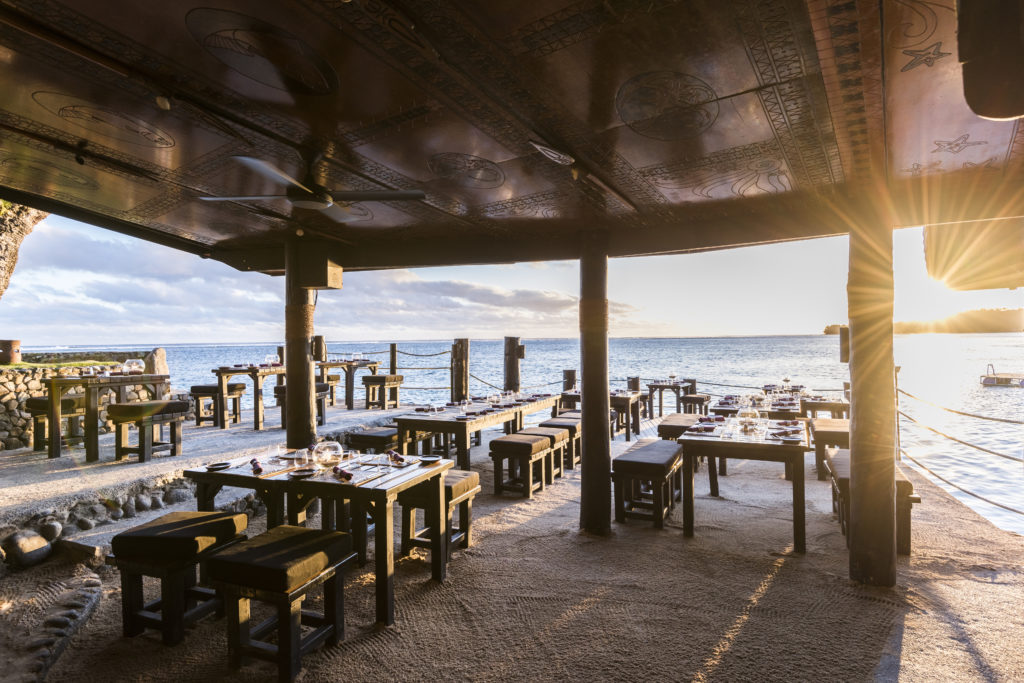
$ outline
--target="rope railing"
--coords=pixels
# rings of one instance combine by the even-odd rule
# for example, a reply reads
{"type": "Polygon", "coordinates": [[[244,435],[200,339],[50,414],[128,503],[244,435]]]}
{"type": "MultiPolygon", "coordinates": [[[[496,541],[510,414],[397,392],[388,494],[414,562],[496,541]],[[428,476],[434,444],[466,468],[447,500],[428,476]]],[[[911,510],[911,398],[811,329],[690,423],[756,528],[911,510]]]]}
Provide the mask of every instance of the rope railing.
{"type": "Polygon", "coordinates": [[[490,387],[498,390],[503,392],[502,388],[487,381],[469,372],[470,377],[490,387]]]}
{"type": "Polygon", "coordinates": [[[422,354],[404,351],[396,349],[397,353],[409,356],[422,357],[428,357],[439,356],[451,353],[450,349],[435,353],[422,354]]]}
{"type": "Polygon", "coordinates": [[[998,502],[964,488],[943,477],[932,470],[910,455],[906,450],[901,448],[900,451],[902,455],[934,477],[964,493],[992,505],[1000,508],[1020,515],[1024,515],[1024,511],[1012,507],[998,502]]]}
{"type": "Polygon", "coordinates": [[[965,441],[940,431],[930,426],[923,423],[901,410],[896,412],[901,416],[922,427],[936,434],[960,444],[998,457],[1017,462],[1024,462],[1024,458],[1000,453],[965,441]]]}
{"type": "Polygon", "coordinates": [[[973,414],[957,410],[940,405],[914,395],[902,389],[897,389],[898,392],[916,400],[951,413],[963,416],[992,421],[1017,425],[1024,425],[1024,421],[973,414]]]}
{"type": "Polygon", "coordinates": [[[362,352],[364,356],[365,355],[377,355],[389,353],[389,350],[380,350],[378,351],[362,352]]]}
{"type": "Polygon", "coordinates": [[[447,370],[451,369],[447,366],[437,367],[409,366],[411,367],[396,367],[396,370],[447,370]]]}
{"type": "Polygon", "coordinates": [[[525,387],[521,387],[521,390],[529,390],[533,389],[546,387],[551,386],[562,383],[562,380],[555,380],[555,381],[543,384],[534,385],[525,387]]]}
{"type": "Polygon", "coordinates": [[[721,383],[712,382],[701,380],[697,380],[698,384],[704,384],[708,385],[735,388],[751,389],[761,391],[763,387],[761,386],[754,386],[740,385],[721,383]]]}
{"type": "Polygon", "coordinates": [[[450,384],[449,386],[433,387],[417,387],[405,386],[404,383],[401,387],[403,391],[408,390],[444,390],[451,389],[450,384]]]}

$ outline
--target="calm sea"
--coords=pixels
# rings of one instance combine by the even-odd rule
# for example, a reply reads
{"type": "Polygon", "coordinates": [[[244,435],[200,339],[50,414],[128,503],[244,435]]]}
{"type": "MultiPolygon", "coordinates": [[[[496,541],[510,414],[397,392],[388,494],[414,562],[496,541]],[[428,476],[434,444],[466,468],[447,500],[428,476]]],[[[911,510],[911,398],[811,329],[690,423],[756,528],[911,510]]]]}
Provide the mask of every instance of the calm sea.
{"type": "MultiPolygon", "coordinates": [[[[908,454],[940,477],[978,495],[1024,512],[1024,427],[953,414],[923,401],[967,413],[1018,421],[1024,420],[1024,389],[981,388],[979,377],[990,363],[1000,372],[1024,372],[1024,334],[938,335],[897,335],[895,346],[900,388],[922,400],[900,395],[900,408],[923,424],[968,443],[1014,459],[1005,458],[957,443],[905,419],[901,421],[901,444],[908,454]]],[[[624,387],[625,377],[662,378],[672,375],[697,378],[701,390],[711,394],[736,393],[743,390],[717,384],[757,386],[787,377],[816,391],[840,390],[849,373],[846,365],[839,362],[837,336],[792,336],[664,339],[620,338],[609,341],[610,373],[614,386],[624,387]]],[[[187,390],[190,385],[212,382],[210,369],[221,365],[263,361],[266,355],[276,353],[276,344],[165,345],[174,388],[187,390]]],[[[412,403],[447,399],[450,341],[399,342],[399,372],[405,376],[404,397],[412,403]]],[[[579,368],[579,347],[576,339],[528,339],[521,371],[523,388],[554,388],[561,384],[562,368],[579,368]]],[[[470,353],[471,393],[484,394],[503,383],[503,340],[473,340],[470,353]]],[[[1024,535],[1024,515],[986,503],[932,477],[935,482],[1001,527],[1024,535]]],[[[365,353],[387,365],[387,342],[329,343],[331,354],[365,353]]],[[[66,350],[112,349],[117,347],[75,346],[66,350]]],[[[133,344],[125,349],[152,348],[133,344]]]]}

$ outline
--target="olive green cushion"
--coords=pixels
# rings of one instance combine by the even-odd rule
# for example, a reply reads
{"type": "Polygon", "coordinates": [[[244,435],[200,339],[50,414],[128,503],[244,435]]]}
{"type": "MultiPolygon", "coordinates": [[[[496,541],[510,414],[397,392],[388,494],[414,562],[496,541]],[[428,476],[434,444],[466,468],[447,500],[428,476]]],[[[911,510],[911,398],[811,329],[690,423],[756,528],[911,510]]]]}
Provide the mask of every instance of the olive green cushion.
{"type": "Polygon", "coordinates": [[[572,439],[579,433],[581,421],[577,419],[567,418],[559,417],[550,419],[540,423],[538,427],[563,429],[568,431],[572,439]]]}
{"type": "Polygon", "coordinates": [[[661,440],[656,440],[648,443],[641,443],[616,458],[612,461],[613,471],[618,474],[650,479],[662,477],[668,474],[681,457],[682,448],[673,441],[661,440]]]}
{"type": "MultiPolygon", "coordinates": [[[[209,396],[218,394],[218,385],[212,384],[210,385],[194,385],[190,387],[190,393],[197,395],[209,396]]],[[[229,394],[240,393],[244,393],[246,389],[246,384],[241,382],[233,382],[227,384],[227,390],[229,394]]]]}
{"type": "Polygon", "coordinates": [[[108,406],[107,411],[108,417],[115,422],[122,422],[139,420],[148,417],[185,413],[190,409],[189,401],[167,400],[169,401],[150,401],[112,404],[108,406]]]}
{"type": "Polygon", "coordinates": [[[260,535],[229,547],[211,557],[207,563],[209,579],[230,584],[283,593],[296,589],[317,576],[326,569],[344,560],[352,551],[352,540],[348,533],[284,525],[272,528],[260,535]]]}
{"type": "Polygon", "coordinates": [[[146,561],[185,561],[206,550],[229,541],[245,531],[248,517],[242,513],[180,511],[164,515],[152,521],[116,535],[111,539],[111,546],[114,556],[119,559],[134,559],[146,561]]]}
{"type": "Polygon", "coordinates": [[[327,375],[327,384],[339,384],[341,380],[341,375],[327,375]]]}
{"type": "Polygon", "coordinates": [[[490,452],[505,455],[533,455],[548,449],[550,445],[550,437],[517,433],[515,434],[507,435],[494,439],[490,442],[490,452]]]}
{"type": "MultiPolygon", "coordinates": [[[[25,404],[26,410],[32,413],[47,413],[49,409],[49,401],[48,397],[34,397],[26,400],[25,404]]],[[[70,412],[79,409],[84,409],[84,397],[63,397],[61,400],[61,412],[70,412]]]]}
{"type": "MultiPolygon", "coordinates": [[[[315,392],[318,396],[325,395],[330,392],[330,387],[328,383],[315,382],[314,387],[315,392]]],[[[274,394],[276,398],[286,397],[287,389],[287,385],[274,385],[274,394]]]]}
{"type": "Polygon", "coordinates": [[[381,427],[379,428],[373,428],[351,433],[347,435],[349,445],[355,447],[366,447],[377,448],[388,445],[397,444],[397,428],[381,427]]]}
{"type": "MultiPolygon", "coordinates": [[[[846,449],[838,449],[832,456],[826,450],[825,457],[828,468],[834,478],[838,480],[850,480],[850,451],[846,449]]],[[[913,495],[914,490],[913,484],[897,466],[894,474],[897,499],[913,495]]]]}
{"type": "Polygon", "coordinates": [[[549,439],[549,444],[552,448],[569,440],[569,430],[561,428],[538,426],[540,427],[533,427],[521,430],[517,433],[522,434],[543,436],[549,439]]]}
{"type": "Polygon", "coordinates": [[[362,377],[362,382],[364,386],[371,385],[389,385],[398,384],[404,381],[404,375],[366,375],[362,377]]]}
{"type": "Polygon", "coordinates": [[[657,431],[660,438],[665,439],[674,439],[679,437],[698,422],[699,415],[695,414],[674,413],[667,416],[659,423],[657,431]]]}
{"type": "MultiPolygon", "coordinates": [[[[446,503],[460,497],[479,487],[479,473],[472,471],[451,469],[446,472],[444,482],[446,503]]],[[[432,489],[431,482],[424,482],[398,494],[399,505],[424,508],[428,505],[429,501],[428,497],[432,489]]]]}

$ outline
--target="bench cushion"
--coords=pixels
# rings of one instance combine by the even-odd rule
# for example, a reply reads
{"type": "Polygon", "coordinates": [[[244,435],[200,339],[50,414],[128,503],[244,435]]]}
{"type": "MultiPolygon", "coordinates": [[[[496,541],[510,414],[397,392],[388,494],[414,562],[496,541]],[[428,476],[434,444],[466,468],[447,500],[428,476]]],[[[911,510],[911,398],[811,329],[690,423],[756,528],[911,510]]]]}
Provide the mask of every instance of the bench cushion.
{"type": "MultiPolygon", "coordinates": [[[[25,409],[31,413],[47,413],[49,408],[49,397],[35,397],[25,400],[25,409]]],[[[61,413],[84,409],[84,397],[61,397],[61,413]]]]}
{"type": "Polygon", "coordinates": [[[490,443],[490,452],[506,455],[533,455],[548,449],[550,445],[550,439],[546,436],[525,435],[520,433],[516,433],[493,439],[490,443]]]}
{"type": "Polygon", "coordinates": [[[550,419],[540,423],[538,427],[563,429],[568,431],[572,439],[579,433],[581,421],[576,419],[560,417],[550,419]]]}
{"type": "Polygon", "coordinates": [[[711,395],[700,393],[694,393],[681,396],[680,399],[682,404],[703,404],[711,402],[711,395]]]}
{"type": "Polygon", "coordinates": [[[361,382],[365,385],[383,385],[398,384],[404,381],[404,375],[364,375],[361,382]]]}
{"type": "Polygon", "coordinates": [[[363,440],[384,441],[394,441],[397,437],[397,428],[393,427],[380,427],[376,428],[371,428],[348,434],[350,440],[359,441],[363,440]]]}
{"type": "Polygon", "coordinates": [[[699,415],[695,414],[674,413],[666,416],[658,426],[657,431],[659,437],[663,439],[673,439],[677,438],[698,422],[699,415]]]}
{"type": "Polygon", "coordinates": [[[549,443],[552,448],[557,445],[568,441],[570,434],[568,430],[563,428],[547,427],[530,427],[532,428],[523,429],[518,432],[519,434],[543,436],[549,439],[549,443]]]}
{"type": "Polygon", "coordinates": [[[323,570],[343,560],[353,550],[350,534],[280,524],[257,536],[227,548],[211,557],[207,564],[209,579],[235,585],[282,593],[292,591],[319,575],[323,570]]]}
{"type": "MultiPolygon", "coordinates": [[[[218,385],[213,384],[209,385],[192,385],[189,392],[192,394],[208,396],[216,395],[218,391],[218,385]]],[[[246,389],[246,384],[241,382],[228,382],[227,387],[228,393],[244,392],[246,389]]]]}
{"type": "Polygon", "coordinates": [[[248,517],[243,513],[179,511],[164,515],[152,521],[116,535],[111,539],[111,546],[114,556],[119,559],[135,559],[145,561],[186,561],[209,548],[226,542],[245,531],[248,517]]]}
{"type": "Polygon", "coordinates": [[[463,495],[475,488],[479,486],[479,474],[474,471],[459,470],[453,469],[446,472],[444,483],[446,495],[446,500],[450,501],[463,495]]]}
{"type": "Polygon", "coordinates": [[[110,404],[107,409],[109,419],[116,421],[133,421],[146,418],[187,412],[190,406],[188,401],[167,400],[169,401],[156,400],[158,401],[148,401],[128,403],[120,403],[110,404]]]}
{"type": "MultiPolygon", "coordinates": [[[[848,481],[850,477],[850,451],[846,449],[838,449],[833,456],[826,451],[825,458],[829,470],[835,479],[848,481]]],[[[902,498],[914,495],[913,483],[907,478],[897,464],[895,471],[896,497],[902,498]]]]}
{"type": "Polygon", "coordinates": [[[812,418],[809,422],[810,435],[816,444],[822,441],[827,445],[832,445],[848,449],[849,443],[849,420],[838,418],[812,418]]]}
{"type": "Polygon", "coordinates": [[[646,443],[640,443],[616,458],[612,462],[613,470],[615,474],[653,479],[666,476],[681,458],[682,448],[673,441],[661,440],[652,440],[646,443]]]}
{"type": "Polygon", "coordinates": [[[339,384],[341,381],[341,375],[327,375],[327,384],[339,384]]]}
{"type": "MultiPolygon", "coordinates": [[[[314,387],[315,393],[318,395],[326,394],[330,392],[330,387],[328,383],[315,382],[314,387]]],[[[275,398],[285,397],[287,392],[287,385],[275,385],[273,389],[275,398]]]]}

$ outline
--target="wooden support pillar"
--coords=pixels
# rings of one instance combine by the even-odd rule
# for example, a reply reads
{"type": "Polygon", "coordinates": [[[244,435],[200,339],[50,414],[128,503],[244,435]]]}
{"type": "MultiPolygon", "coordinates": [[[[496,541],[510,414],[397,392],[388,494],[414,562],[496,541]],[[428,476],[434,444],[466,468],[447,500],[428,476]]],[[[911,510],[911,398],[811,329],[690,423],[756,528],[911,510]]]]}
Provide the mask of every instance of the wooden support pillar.
{"type": "Polygon", "coordinates": [[[285,297],[286,303],[285,354],[287,395],[286,406],[286,443],[288,448],[305,448],[316,440],[316,417],[312,347],[314,308],[314,291],[299,284],[301,269],[299,253],[299,238],[291,237],[286,243],[285,264],[285,297]]]}
{"type": "Polygon", "coordinates": [[[519,337],[505,337],[504,354],[504,387],[505,391],[519,392],[521,388],[520,369],[520,360],[525,356],[525,347],[521,345],[519,337]]]}
{"type": "Polygon", "coordinates": [[[581,296],[579,313],[581,337],[580,342],[582,374],[582,446],[580,527],[586,531],[605,534],[610,531],[611,511],[611,466],[609,428],[610,399],[609,395],[608,352],[607,252],[605,244],[589,236],[584,240],[580,263],[581,296]]]}
{"type": "Polygon", "coordinates": [[[451,374],[450,378],[451,392],[451,401],[456,402],[469,399],[469,362],[470,346],[469,339],[462,338],[455,339],[451,349],[451,374]]]}
{"type": "Polygon", "coordinates": [[[391,343],[389,348],[389,352],[390,370],[389,374],[393,375],[397,374],[397,343],[391,343]]]}
{"type": "Polygon", "coordinates": [[[563,391],[571,391],[575,389],[577,381],[577,373],[576,369],[563,369],[563,391]]]}
{"type": "Polygon", "coordinates": [[[858,226],[850,231],[848,293],[851,395],[850,451],[851,457],[849,544],[849,570],[851,579],[870,585],[893,586],[896,581],[895,472],[896,423],[893,342],[893,300],[892,231],[883,219],[871,225],[858,226]]]}

